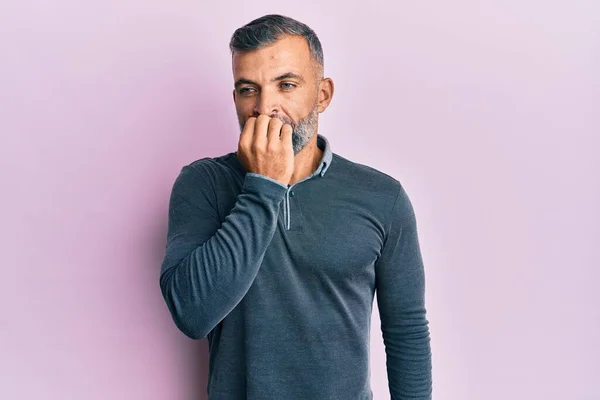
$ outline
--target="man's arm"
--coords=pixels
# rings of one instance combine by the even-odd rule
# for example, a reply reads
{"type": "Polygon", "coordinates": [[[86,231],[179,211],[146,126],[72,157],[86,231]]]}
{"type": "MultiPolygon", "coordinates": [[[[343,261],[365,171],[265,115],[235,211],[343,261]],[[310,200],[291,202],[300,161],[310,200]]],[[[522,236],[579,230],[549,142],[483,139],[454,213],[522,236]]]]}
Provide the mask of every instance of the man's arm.
{"type": "Polygon", "coordinates": [[[201,162],[191,166],[183,167],[173,186],[169,204],[169,218],[166,251],[161,267],[160,280],[161,291],[175,323],[182,332],[192,339],[202,339],[234,309],[248,291],[257,274],[267,248],[276,230],[280,203],[286,191],[285,185],[253,173],[246,174],[242,189],[234,206],[221,224],[216,208],[214,191],[208,172],[209,168],[203,168],[201,162]]]}
{"type": "Polygon", "coordinates": [[[387,371],[391,400],[425,400],[432,398],[432,383],[430,338],[425,306],[425,285],[424,268],[419,245],[415,215],[410,200],[401,185],[392,212],[382,253],[376,264],[376,292],[387,361],[387,371]]]}

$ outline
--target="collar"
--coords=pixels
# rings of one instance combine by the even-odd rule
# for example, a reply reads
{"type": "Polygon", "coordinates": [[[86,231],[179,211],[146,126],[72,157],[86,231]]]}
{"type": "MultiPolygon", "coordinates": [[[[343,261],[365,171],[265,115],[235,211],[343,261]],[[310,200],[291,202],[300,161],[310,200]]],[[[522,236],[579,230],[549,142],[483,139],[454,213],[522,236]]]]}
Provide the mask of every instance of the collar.
{"type": "Polygon", "coordinates": [[[330,145],[326,137],[319,134],[317,134],[317,146],[323,151],[323,155],[319,166],[313,175],[318,175],[323,176],[329,167],[331,163],[333,154],[332,153],[330,145]]]}

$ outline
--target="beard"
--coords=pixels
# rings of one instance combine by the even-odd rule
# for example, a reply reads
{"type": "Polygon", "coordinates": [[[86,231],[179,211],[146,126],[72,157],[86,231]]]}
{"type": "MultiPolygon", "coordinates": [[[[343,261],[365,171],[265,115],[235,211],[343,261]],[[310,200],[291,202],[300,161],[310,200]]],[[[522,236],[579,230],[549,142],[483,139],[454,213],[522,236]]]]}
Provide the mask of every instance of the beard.
{"type": "MultiPolygon", "coordinates": [[[[312,110],[306,117],[299,119],[297,123],[287,117],[276,115],[271,115],[272,118],[278,118],[284,123],[291,125],[293,130],[292,135],[292,143],[295,157],[309,142],[317,130],[318,118],[318,105],[316,102],[312,110]]],[[[239,117],[240,130],[243,130],[246,121],[242,121],[239,117]]]]}

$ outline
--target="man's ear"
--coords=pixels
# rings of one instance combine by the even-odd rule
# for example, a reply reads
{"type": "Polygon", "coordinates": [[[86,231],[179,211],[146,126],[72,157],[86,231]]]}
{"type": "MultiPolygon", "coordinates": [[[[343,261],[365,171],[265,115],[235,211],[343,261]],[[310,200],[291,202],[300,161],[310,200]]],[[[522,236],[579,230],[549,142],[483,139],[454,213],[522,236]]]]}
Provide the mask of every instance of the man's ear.
{"type": "Polygon", "coordinates": [[[318,112],[321,113],[325,111],[331,102],[334,92],[334,84],[332,78],[323,78],[319,84],[318,93],[318,112]]]}

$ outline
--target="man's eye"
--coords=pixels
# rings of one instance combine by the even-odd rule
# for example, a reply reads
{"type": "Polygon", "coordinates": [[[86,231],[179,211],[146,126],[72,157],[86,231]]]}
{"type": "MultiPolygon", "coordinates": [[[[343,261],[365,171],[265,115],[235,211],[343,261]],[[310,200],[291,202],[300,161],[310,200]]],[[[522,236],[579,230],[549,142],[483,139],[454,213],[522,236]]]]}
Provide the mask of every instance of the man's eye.
{"type": "Polygon", "coordinates": [[[247,87],[239,89],[239,93],[242,95],[249,94],[253,91],[253,88],[247,87]]]}
{"type": "Polygon", "coordinates": [[[281,84],[281,88],[287,90],[295,88],[296,86],[295,84],[287,82],[285,82],[281,84]]]}

